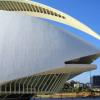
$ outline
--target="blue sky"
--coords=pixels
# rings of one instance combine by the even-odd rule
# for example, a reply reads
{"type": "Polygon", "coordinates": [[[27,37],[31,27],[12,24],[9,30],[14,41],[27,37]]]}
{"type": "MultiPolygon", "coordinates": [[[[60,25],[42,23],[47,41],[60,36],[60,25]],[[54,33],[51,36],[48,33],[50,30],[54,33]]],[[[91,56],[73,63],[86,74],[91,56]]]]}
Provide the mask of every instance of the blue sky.
{"type": "MultiPolygon", "coordinates": [[[[100,0],[32,0],[34,1],[42,3],[50,6],[57,9],[70,15],[71,16],[72,16],[77,19],[83,23],[87,25],[91,28],[97,33],[100,34],[100,0]]],[[[55,24],[53,25],[55,25],[59,27],[64,28],[64,29],[74,33],[81,37],[85,40],[89,42],[95,46],[100,49],[100,40],[96,40],[96,39],[90,36],[85,34],[82,32],[77,30],[65,25],[51,21],[48,22],[55,24]]],[[[85,72],[87,73],[84,73],[74,78],[74,80],[76,80],[82,82],[89,82],[90,76],[90,72],[85,72]]],[[[100,58],[97,59],[97,60],[92,63],[98,64],[97,65],[97,70],[93,71],[91,71],[91,75],[100,75],[100,58]]]]}

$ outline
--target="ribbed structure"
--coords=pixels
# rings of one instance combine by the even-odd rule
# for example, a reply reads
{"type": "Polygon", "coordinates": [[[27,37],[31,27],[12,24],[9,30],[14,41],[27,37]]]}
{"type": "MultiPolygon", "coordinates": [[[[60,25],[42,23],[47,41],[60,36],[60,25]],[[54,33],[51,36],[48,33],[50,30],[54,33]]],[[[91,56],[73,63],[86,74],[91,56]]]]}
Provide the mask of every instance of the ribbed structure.
{"type": "Polygon", "coordinates": [[[6,1],[0,1],[0,10],[13,11],[24,11],[28,12],[26,11],[30,12],[34,12],[46,14],[54,16],[65,19],[65,17],[60,14],[49,9],[47,9],[36,4],[32,5],[34,4],[24,3],[26,2],[12,1],[8,1],[10,0],[6,1]]]}

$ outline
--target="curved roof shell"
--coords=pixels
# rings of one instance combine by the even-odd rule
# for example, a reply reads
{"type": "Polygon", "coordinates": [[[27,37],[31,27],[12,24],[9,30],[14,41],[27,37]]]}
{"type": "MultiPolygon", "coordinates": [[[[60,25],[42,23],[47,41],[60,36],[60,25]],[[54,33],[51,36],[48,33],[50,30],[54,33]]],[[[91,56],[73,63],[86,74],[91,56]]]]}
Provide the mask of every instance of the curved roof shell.
{"type": "Polygon", "coordinates": [[[0,10],[11,11],[17,12],[18,13],[22,13],[32,16],[41,17],[39,18],[44,18],[56,21],[70,26],[77,29],[82,31],[100,40],[100,35],[99,35],[90,28],[76,19],[67,14],[64,13],[51,7],[44,5],[40,3],[34,2],[30,0],[0,0],[0,10]]]}

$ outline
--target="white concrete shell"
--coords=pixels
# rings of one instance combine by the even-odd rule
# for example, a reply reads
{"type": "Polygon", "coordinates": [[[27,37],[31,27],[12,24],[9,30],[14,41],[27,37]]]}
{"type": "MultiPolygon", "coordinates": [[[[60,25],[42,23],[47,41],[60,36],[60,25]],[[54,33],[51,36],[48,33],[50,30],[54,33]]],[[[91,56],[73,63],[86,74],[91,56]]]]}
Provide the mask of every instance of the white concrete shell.
{"type": "Polygon", "coordinates": [[[69,15],[62,12],[51,7],[44,5],[40,3],[34,2],[30,0],[0,0],[0,10],[12,11],[16,11],[18,13],[22,13],[32,16],[41,17],[39,18],[44,18],[56,21],[70,26],[77,29],[82,31],[100,40],[100,35],[99,35],[90,28],[74,18],[70,16],[69,15]]]}
{"type": "MultiPolygon", "coordinates": [[[[18,1],[19,7],[18,5],[19,10],[20,8],[23,5],[25,7],[22,7],[23,10],[30,10],[30,7],[34,5],[41,6],[45,8],[46,7],[51,11],[51,10],[56,11],[51,13],[55,14],[55,16],[49,15],[51,14],[44,15],[44,14],[40,13],[24,11],[22,12],[27,14],[32,15],[32,16],[25,15],[20,14],[15,12],[7,12],[13,9],[14,6],[17,10],[16,5],[17,3],[9,2],[9,0],[3,0],[6,1],[0,0],[0,9],[3,10],[7,10],[5,11],[0,11],[0,70],[0,93],[7,94],[7,93],[20,94],[28,93],[31,94],[35,92],[55,92],[59,90],[63,85],[65,81],[70,79],[77,75],[86,71],[90,71],[91,70],[96,69],[96,65],[91,65],[91,64],[94,60],[100,56],[100,51],[96,48],[90,44],[81,39],[75,35],[58,28],[38,18],[35,18],[40,17],[47,18],[64,23],[65,17],[68,16],[64,14],[51,8],[50,8],[41,4],[30,2],[31,1],[18,1]],[[20,2],[24,2],[26,4],[22,5],[21,6],[20,2]],[[12,7],[11,3],[15,5],[12,7]],[[28,4],[30,4],[30,6],[26,5],[28,4]],[[29,6],[29,9],[25,9],[28,8],[29,6]]],[[[78,29],[87,32],[85,29],[86,28],[82,23],[81,25],[83,26],[78,29]]],[[[92,35],[99,39],[99,36],[95,35],[95,33],[91,34],[91,32],[88,33],[92,35]]],[[[81,24],[75,20],[73,20],[73,22],[78,24],[79,25],[81,24]]],[[[72,22],[68,21],[70,23],[67,25],[75,25],[72,22]]],[[[79,27],[75,24],[76,28],[79,27]]]]}

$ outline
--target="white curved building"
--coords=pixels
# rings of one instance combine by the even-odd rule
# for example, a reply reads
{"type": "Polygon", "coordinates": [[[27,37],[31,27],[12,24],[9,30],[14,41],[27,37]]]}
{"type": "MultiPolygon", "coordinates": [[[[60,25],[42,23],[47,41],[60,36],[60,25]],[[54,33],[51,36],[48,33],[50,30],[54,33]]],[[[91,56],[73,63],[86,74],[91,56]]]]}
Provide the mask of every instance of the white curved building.
{"type": "MultiPolygon", "coordinates": [[[[0,0],[0,10],[1,8],[0,15],[0,70],[1,68],[0,75],[0,91],[1,97],[4,97],[4,95],[16,95],[14,96],[21,95],[33,95],[33,93],[53,93],[59,91],[63,86],[66,81],[84,72],[96,69],[96,65],[90,64],[91,63],[100,56],[100,51],[93,46],[78,37],[74,34],[67,32],[52,25],[46,22],[41,19],[37,18],[33,12],[27,11],[19,11],[15,12],[15,10],[28,10],[32,7],[31,6],[27,6],[32,3],[31,1],[27,1],[23,0],[24,1],[8,0],[0,0]],[[33,13],[33,16],[31,16],[23,14],[18,14],[20,13],[27,13],[32,15],[33,13]],[[9,11],[14,11],[14,12],[7,12],[9,11]]],[[[85,25],[82,24],[78,22],[77,24],[81,24],[83,28],[78,28],[83,31],[84,31],[85,25]]],[[[93,35],[90,31],[91,35],[92,35],[99,39],[100,36],[95,33],[93,35]]],[[[64,14],[63,16],[59,16],[59,18],[65,18],[64,14]]],[[[55,10],[55,14],[58,14],[58,11],[55,10]]],[[[38,13],[36,14],[39,16],[42,14],[38,13]]],[[[56,15],[54,20],[55,20],[58,15],[56,15]]],[[[40,4],[40,6],[45,6],[41,4],[40,4]]],[[[46,15],[48,17],[52,15],[46,15]]],[[[74,20],[73,23],[77,23],[74,20]]],[[[54,9],[48,8],[52,10],[54,9]]],[[[54,18],[49,18],[52,19],[54,18]]]]}

